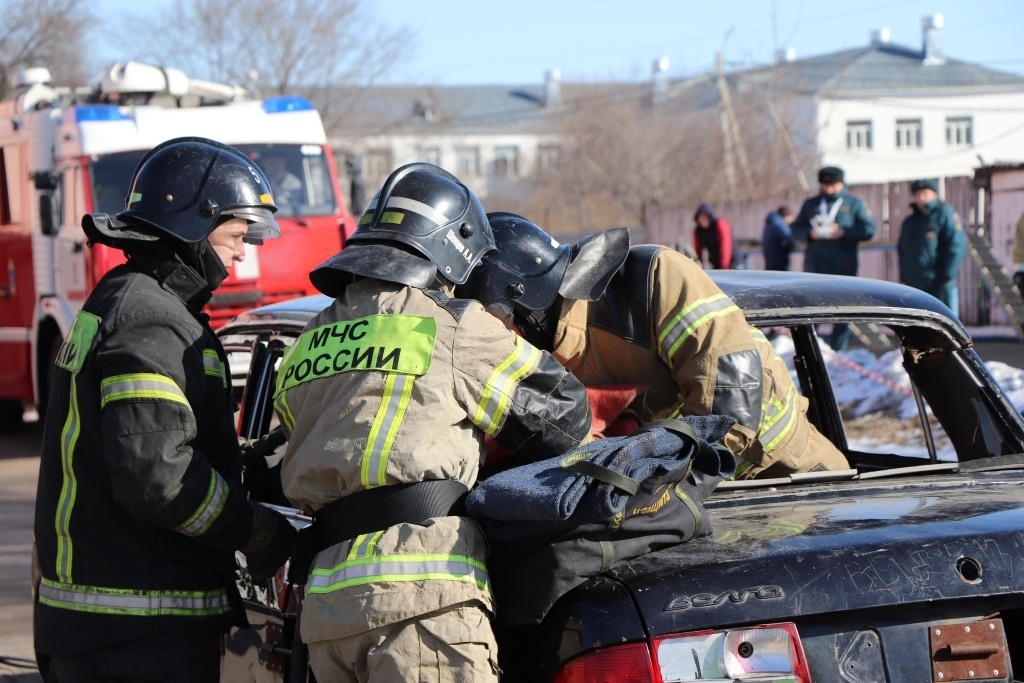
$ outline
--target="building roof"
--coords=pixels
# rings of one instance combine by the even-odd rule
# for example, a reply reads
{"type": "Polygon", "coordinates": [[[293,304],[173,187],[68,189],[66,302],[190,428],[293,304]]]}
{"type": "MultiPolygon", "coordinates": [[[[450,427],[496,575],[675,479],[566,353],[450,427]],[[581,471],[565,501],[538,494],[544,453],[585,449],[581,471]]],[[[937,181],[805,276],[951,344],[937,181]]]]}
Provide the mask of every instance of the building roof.
{"type": "Polygon", "coordinates": [[[876,43],[867,46],[749,70],[732,74],[730,79],[734,81],[748,79],[768,81],[774,78],[774,89],[802,94],[825,95],[838,97],[896,93],[917,95],[963,93],[1017,92],[1024,90],[1024,77],[949,58],[940,64],[925,64],[922,51],[887,43],[876,43]]]}
{"type": "Polygon", "coordinates": [[[559,111],[559,106],[545,106],[543,86],[498,86],[494,85],[458,86],[409,85],[405,86],[377,86],[358,89],[344,88],[334,91],[332,100],[341,111],[346,133],[366,136],[403,133],[411,134],[424,133],[439,134],[456,130],[460,133],[485,132],[491,134],[503,132],[514,133],[550,132],[551,126],[545,122],[559,111]]]}
{"type": "MultiPolygon", "coordinates": [[[[651,83],[610,82],[606,83],[559,83],[560,103],[546,104],[544,84],[439,86],[435,85],[402,85],[336,88],[329,91],[332,117],[342,124],[333,130],[344,131],[345,136],[478,134],[554,134],[558,120],[583,103],[622,98],[651,97],[651,83]]],[[[877,42],[863,47],[733,72],[727,76],[731,90],[738,94],[767,91],[782,94],[841,97],[971,94],[1024,91],[1024,77],[947,57],[942,64],[925,64],[923,50],[877,42]]],[[[687,109],[703,109],[719,106],[714,71],[671,83],[659,99],[687,109]]]]}

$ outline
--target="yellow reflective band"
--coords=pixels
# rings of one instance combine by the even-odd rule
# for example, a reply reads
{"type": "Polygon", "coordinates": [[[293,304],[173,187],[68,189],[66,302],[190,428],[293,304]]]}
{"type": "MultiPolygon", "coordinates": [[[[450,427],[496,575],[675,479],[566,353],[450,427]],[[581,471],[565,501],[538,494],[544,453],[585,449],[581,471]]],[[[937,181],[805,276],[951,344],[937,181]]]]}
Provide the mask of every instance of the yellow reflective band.
{"type": "Polygon", "coordinates": [[[222,589],[207,591],[167,591],[120,589],[77,585],[66,582],[51,581],[43,577],[39,589],[39,602],[55,608],[99,614],[127,615],[148,617],[159,616],[187,616],[191,617],[208,616],[231,613],[231,605],[226,591],[222,589]]]}
{"type": "Polygon", "coordinates": [[[81,310],[77,315],[67,338],[62,345],[55,360],[56,365],[73,373],[79,373],[95,340],[101,319],[93,314],[81,310]]]}
{"type": "Polygon", "coordinates": [[[211,469],[211,479],[207,494],[202,502],[189,518],[180,524],[175,530],[189,536],[197,536],[205,532],[214,523],[221,513],[228,499],[229,489],[228,485],[215,471],[211,469]]]}
{"type": "Polygon", "coordinates": [[[797,399],[795,386],[791,384],[786,397],[782,402],[772,396],[768,405],[764,407],[765,418],[762,422],[760,433],[758,439],[766,453],[772,452],[790,431],[795,423],[796,410],[795,408],[797,399]]]}
{"type": "Polygon", "coordinates": [[[204,371],[206,375],[220,378],[224,387],[228,386],[227,385],[226,368],[216,351],[212,349],[203,349],[203,359],[204,371]]]}
{"type": "Polygon", "coordinates": [[[384,532],[384,530],[367,534],[361,534],[351,541],[351,547],[346,559],[352,560],[369,557],[373,555],[376,546],[384,532]]]}
{"type": "Polygon", "coordinates": [[[401,224],[405,216],[402,212],[389,211],[383,213],[381,217],[380,223],[385,224],[401,224]]]}
{"type": "Polygon", "coordinates": [[[541,351],[518,336],[514,340],[515,348],[513,352],[496,368],[488,379],[476,411],[470,420],[487,434],[492,436],[500,430],[511,396],[520,380],[536,368],[541,358],[541,351]]]}
{"type": "Polygon", "coordinates": [[[132,192],[129,197],[128,206],[134,203],[142,200],[142,194],[137,192],[132,192]]]}
{"type": "Polygon", "coordinates": [[[61,435],[61,456],[62,480],[61,490],[58,499],[55,520],[55,526],[57,546],[56,561],[56,574],[62,581],[70,581],[72,574],[73,548],[70,529],[71,517],[77,493],[77,480],[73,467],[74,452],[81,428],[77,391],[77,374],[72,374],[70,392],[70,406],[61,435]]]}
{"type": "Polygon", "coordinates": [[[431,362],[436,332],[436,322],[433,317],[392,314],[381,314],[323,325],[303,333],[283,359],[278,376],[276,394],[301,383],[350,371],[380,371],[419,375],[427,374],[431,362]]]}
{"type": "Polygon", "coordinates": [[[260,195],[260,202],[263,204],[274,204],[273,199],[271,193],[264,193],[260,195]]]}
{"type": "Polygon", "coordinates": [[[371,222],[373,218],[374,212],[372,211],[368,211],[361,216],[358,222],[359,226],[365,225],[371,222]]]}
{"type": "Polygon", "coordinates": [[[741,475],[754,465],[749,461],[741,459],[738,459],[737,465],[732,475],[729,479],[732,480],[738,479],[741,475]]]}
{"type": "Polygon", "coordinates": [[[124,400],[143,399],[152,399],[176,402],[191,408],[187,398],[172,378],[153,373],[130,373],[107,378],[101,381],[101,408],[112,402],[124,400]]]}
{"type": "Polygon", "coordinates": [[[739,312],[739,308],[724,294],[718,294],[693,302],[678,313],[665,327],[659,335],[658,341],[662,359],[672,368],[672,358],[686,339],[702,326],[712,320],[735,312],[739,312]]]}
{"type": "Polygon", "coordinates": [[[295,419],[290,408],[287,403],[286,399],[286,395],[283,391],[274,398],[274,407],[281,423],[289,434],[294,431],[295,423],[295,419]]]}
{"type": "Polygon", "coordinates": [[[489,579],[486,568],[481,562],[468,556],[439,554],[406,555],[394,554],[347,560],[331,568],[314,569],[310,574],[306,589],[307,594],[324,594],[355,586],[374,583],[440,580],[474,583],[481,590],[490,592],[489,579]]]}
{"type": "Polygon", "coordinates": [[[364,488],[372,488],[386,484],[386,471],[390,452],[410,400],[415,377],[398,373],[388,373],[385,381],[382,399],[371,427],[365,448],[362,455],[360,471],[360,482],[364,488]]]}
{"type": "Polygon", "coordinates": [[[759,330],[755,328],[751,328],[751,334],[754,340],[758,342],[762,342],[771,345],[771,343],[763,333],[759,330]]]}

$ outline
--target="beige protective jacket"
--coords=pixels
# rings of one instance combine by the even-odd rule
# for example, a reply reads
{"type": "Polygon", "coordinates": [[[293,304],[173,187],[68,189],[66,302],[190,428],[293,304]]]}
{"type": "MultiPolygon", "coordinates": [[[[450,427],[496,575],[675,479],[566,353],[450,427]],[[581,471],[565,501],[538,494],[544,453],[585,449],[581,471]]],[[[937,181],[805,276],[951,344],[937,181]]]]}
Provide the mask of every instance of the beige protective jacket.
{"type": "Polygon", "coordinates": [[[842,454],[809,423],[806,416],[808,401],[798,393],[786,367],[764,335],[748,325],[739,308],[718,287],[697,263],[677,252],[660,246],[635,246],[601,298],[597,302],[565,301],[555,334],[553,354],[587,386],[611,384],[642,384],[648,387],[629,408],[643,421],[679,415],[726,414],[738,420],[725,439],[725,444],[743,459],[736,476],[752,477],[771,467],[770,475],[822,469],[842,469],[848,466],[842,454]]]}
{"type": "MultiPolygon", "coordinates": [[[[477,477],[486,433],[504,447],[532,459],[551,457],[577,446],[589,433],[590,417],[584,386],[552,358],[509,331],[477,302],[449,298],[443,293],[362,278],[348,287],[343,295],[311,321],[281,363],[274,406],[290,438],[282,469],[283,488],[291,503],[311,514],[336,499],[368,488],[450,478],[472,487],[477,477]]],[[[306,590],[301,629],[306,642],[347,636],[476,599],[493,611],[485,564],[486,544],[474,521],[459,517],[439,517],[416,524],[400,524],[329,547],[316,556],[306,590]]]]}

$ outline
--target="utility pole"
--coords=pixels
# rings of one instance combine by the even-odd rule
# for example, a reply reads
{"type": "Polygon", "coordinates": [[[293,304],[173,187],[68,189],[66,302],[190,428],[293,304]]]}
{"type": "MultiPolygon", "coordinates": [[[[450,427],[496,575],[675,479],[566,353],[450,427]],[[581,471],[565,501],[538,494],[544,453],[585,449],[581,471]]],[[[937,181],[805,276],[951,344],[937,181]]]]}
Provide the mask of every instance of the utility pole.
{"type": "Polygon", "coordinates": [[[716,58],[716,64],[717,84],[721,105],[720,121],[723,133],[723,141],[725,153],[726,171],[730,199],[735,198],[735,173],[732,165],[734,150],[743,174],[744,183],[748,189],[753,187],[753,178],[738,124],[735,115],[728,86],[724,74],[724,58],[722,53],[717,53],[716,58]]]}
{"type": "Polygon", "coordinates": [[[723,143],[723,153],[728,195],[729,200],[735,199],[736,191],[736,185],[733,156],[732,139],[727,111],[731,108],[731,100],[729,96],[728,88],[724,78],[724,61],[722,53],[716,53],[716,78],[720,101],[720,121],[723,143]]]}

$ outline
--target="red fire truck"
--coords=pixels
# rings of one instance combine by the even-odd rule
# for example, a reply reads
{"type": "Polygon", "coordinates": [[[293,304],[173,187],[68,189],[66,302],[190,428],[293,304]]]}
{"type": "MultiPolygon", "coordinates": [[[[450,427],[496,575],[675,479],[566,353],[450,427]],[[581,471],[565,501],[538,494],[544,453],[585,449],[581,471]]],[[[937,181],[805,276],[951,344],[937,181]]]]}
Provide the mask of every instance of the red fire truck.
{"type": "Polygon", "coordinates": [[[78,310],[99,278],[124,259],[121,252],[99,245],[87,249],[79,220],[87,211],[115,214],[123,209],[132,173],[145,151],[170,138],[192,135],[214,138],[239,148],[264,170],[271,182],[283,236],[249,252],[218,290],[208,309],[215,327],[245,308],[312,293],[307,273],[340,248],[354,226],[340,193],[334,161],[319,114],[307,100],[293,96],[250,100],[241,88],[190,79],[179,71],[126,61],[105,69],[99,86],[75,90],[51,86],[48,69],[26,69],[13,76],[14,99],[0,103],[0,431],[20,425],[24,407],[45,405],[53,359],[78,310]]]}

